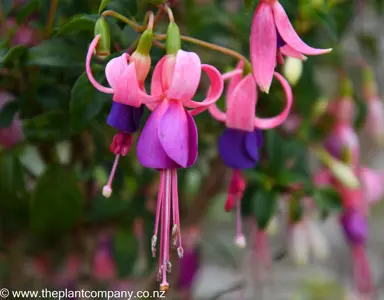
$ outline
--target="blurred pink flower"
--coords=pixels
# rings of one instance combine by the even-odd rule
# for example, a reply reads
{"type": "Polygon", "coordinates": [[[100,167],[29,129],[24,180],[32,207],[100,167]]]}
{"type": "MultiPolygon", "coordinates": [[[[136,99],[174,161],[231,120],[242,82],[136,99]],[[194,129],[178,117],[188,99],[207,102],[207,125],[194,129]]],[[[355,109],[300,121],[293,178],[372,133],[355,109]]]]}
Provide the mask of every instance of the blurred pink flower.
{"type": "MultiPolygon", "coordinates": [[[[11,44],[14,45],[18,45],[33,46],[37,43],[38,39],[38,33],[36,29],[32,28],[32,26],[28,23],[19,25],[17,24],[15,19],[13,18],[9,18],[6,22],[7,28],[7,32],[15,30],[11,44]]],[[[4,29],[2,27],[1,31],[2,35],[5,35],[4,29]]]]}
{"type": "Polygon", "coordinates": [[[360,177],[365,195],[365,198],[369,206],[376,204],[382,200],[384,195],[384,175],[383,171],[379,170],[375,170],[367,168],[361,168],[360,173],[360,177]]]}
{"type": "Polygon", "coordinates": [[[96,279],[102,281],[106,281],[114,279],[116,276],[116,269],[111,252],[111,243],[110,236],[106,235],[102,235],[100,238],[95,255],[93,261],[93,274],[96,279]]]}
{"type": "MultiPolygon", "coordinates": [[[[10,127],[4,128],[0,128],[0,146],[2,146],[6,148],[8,148],[12,147],[23,139],[22,125],[17,115],[16,115],[10,127]]],[[[0,111],[2,110],[5,105],[9,102],[14,100],[14,96],[4,91],[0,91],[0,111]]]]}
{"type": "Polygon", "coordinates": [[[380,98],[376,97],[372,97],[367,101],[368,109],[365,126],[364,127],[365,131],[376,143],[380,145],[384,145],[384,106],[380,98]]]}

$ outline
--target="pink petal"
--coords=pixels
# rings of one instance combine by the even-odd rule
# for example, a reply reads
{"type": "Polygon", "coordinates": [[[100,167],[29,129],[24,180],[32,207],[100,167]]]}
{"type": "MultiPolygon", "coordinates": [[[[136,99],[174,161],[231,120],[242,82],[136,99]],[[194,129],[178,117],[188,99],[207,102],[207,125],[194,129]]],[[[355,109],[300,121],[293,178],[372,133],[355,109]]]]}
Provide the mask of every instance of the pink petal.
{"type": "Polygon", "coordinates": [[[131,63],[125,70],[124,73],[120,75],[115,84],[113,100],[116,102],[127,105],[135,107],[140,107],[141,103],[140,104],[139,92],[140,90],[136,74],[135,64],[131,63]]]}
{"type": "Polygon", "coordinates": [[[186,167],[188,162],[189,142],[189,137],[188,122],[185,110],[180,101],[174,100],[170,100],[169,104],[167,109],[162,116],[159,122],[158,133],[160,142],[164,150],[170,159],[171,159],[181,166],[186,167]]]}
{"type": "Polygon", "coordinates": [[[211,85],[208,91],[207,98],[202,101],[203,102],[198,102],[194,101],[189,98],[182,98],[183,105],[192,108],[199,108],[198,113],[199,113],[207,109],[210,105],[214,103],[219,99],[222,94],[224,87],[224,82],[220,73],[215,67],[208,65],[203,64],[201,67],[202,70],[206,72],[211,82],[211,85]]]}
{"type": "Polygon", "coordinates": [[[228,128],[237,129],[250,132],[254,131],[254,119],[256,107],[257,97],[257,90],[255,81],[251,73],[238,83],[231,96],[231,101],[227,105],[227,119],[226,124],[228,128]]]}
{"type": "Polygon", "coordinates": [[[313,179],[314,184],[318,187],[324,186],[331,185],[332,177],[330,173],[327,169],[323,169],[318,171],[317,171],[314,176],[313,179]]]}
{"type": "Polygon", "coordinates": [[[286,45],[280,48],[280,50],[283,55],[295,58],[302,60],[307,60],[307,57],[302,54],[294,49],[288,45],[286,43],[286,45]]]}
{"type": "Polygon", "coordinates": [[[376,171],[368,168],[362,168],[361,170],[360,177],[364,188],[366,199],[369,205],[373,205],[381,201],[384,195],[384,179],[382,175],[376,171]]]}
{"type": "Polygon", "coordinates": [[[188,167],[194,164],[197,158],[198,154],[198,131],[194,120],[189,112],[187,110],[186,114],[188,122],[188,127],[189,131],[188,136],[189,134],[189,149],[187,167],[188,167]]]}
{"type": "Polygon", "coordinates": [[[155,96],[158,95],[163,94],[162,77],[162,72],[164,64],[166,60],[166,56],[164,56],[157,64],[153,72],[151,84],[151,95],[155,96]]]}
{"type": "Polygon", "coordinates": [[[87,53],[86,62],[86,71],[88,78],[93,86],[98,90],[104,93],[111,94],[115,93],[114,92],[112,88],[108,88],[103,86],[97,82],[95,78],[93,76],[90,64],[91,62],[92,56],[95,50],[97,44],[101,36],[100,34],[96,36],[95,37],[91,43],[87,53]]]}
{"type": "Polygon", "coordinates": [[[261,2],[258,7],[253,18],[250,40],[250,53],[253,72],[257,83],[262,91],[268,93],[273,79],[273,74],[276,66],[277,38],[273,15],[270,5],[263,2],[261,2]]]}
{"type": "Polygon", "coordinates": [[[107,65],[106,64],[105,72],[107,80],[110,86],[115,90],[117,86],[121,80],[121,78],[125,72],[128,67],[128,63],[129,55],[125,53],[120,56],[109,61],[107,65]]]}
{"type": "Polygon", "coordinates": [[[176,57],[176,62],[170,86],[167,92],[168,99],[187,100],[192,99],[196,92],[200,81],[201,73],[201,64],[200,59],[198,55],[192,52],[187,52],[179,50],[176,57]]]}
{"type": "MultiPolygon", "coordinates": [[[[238,84],[242,79],[242,74],[239,74],[232,77],[229,83],[226,94],[226,101],[227,107],[230,100],[234,90],[238,84]]],[[[240,61],[236,67],[235,71],[236,70],[243,70],[244,65],[244,61],[240,61]]]]}
{"type": "Polygon", "coordinates": [[[169,158],[167,154],[164,150],[159,138],[158,129],[159,131],[159,123],[162,116],[167,109],[169,104],[168,100],[165,100],[154,110],[148,119],[143,129],[138,142],[137,147],[137,154],[139,161],[144,167],[157,169],[170,168],[175,168],[179,167],[176,163],[169,158]]]}
{"type": "Polygon", "coordinates": [[[265,129],[269,129],[274,128],[280,125],[285,121],[289,114],[292,105],[293,99],[292,91],[290,86],[289,84],[284,77],[279,74],[280,73],[274,72],[275,76],[280,82],[283,88],[285,93],[286,105],[283,111],[280,115],[270,118],[266,118],[262,119],[257,117],[255,117],[255,124],[256,128],[265,129]]]}
{"type": "Polygon", "coordinates": [[[283,40],[291,47],[295,50],[301,53],[308,55],[319,55],[328,53],[332,51],[332,49],[319,49],[313,48],[304,43],[297,34],[292,26],[286,13],[284,9],[281,4],[276,0],[272,7],[276,26],[283,40]]]}

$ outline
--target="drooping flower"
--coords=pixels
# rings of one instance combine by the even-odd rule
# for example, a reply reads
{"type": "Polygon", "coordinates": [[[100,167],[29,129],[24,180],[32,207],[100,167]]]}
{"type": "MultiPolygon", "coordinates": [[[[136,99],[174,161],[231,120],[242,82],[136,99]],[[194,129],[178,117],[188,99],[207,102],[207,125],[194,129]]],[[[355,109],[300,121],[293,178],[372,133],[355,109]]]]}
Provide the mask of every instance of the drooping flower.
{"type": "Polygon", "coordinates": [[[256,81],[261,90],[268,93],[271,85],[276,64],[276,58],[278,53],[277,48],[280,48],[283,54],[290,56],[303,59],[302,55],[319,55],[328,53],[333,49],[317,49],[310,47],[303,42],[294,30],[284,9],[278,0],[261,0],[254,14],[251,30],[250,43],[250,48],[252,67],[256,81]]]}
{"type": "Polygon", "coordinates": [[[113,102],[111,110],[107,120],[108,125],[112,126],[118,130],[110,147],[110,151],[116,155],[108,182],[103,189],[103,196],[110,197],[112,193],[112,183],[120,157],[128,155],[132,142],[132,134],[138,131],[141,117],[144,111],[144,104],[155,103],[159,100],[147,95],[144,88],[144,81],[148,74],[152,60],[148,54],[149,49],[140,46],[140,42],[147,43],[147,39],[151,39],[151,30],[148,35],[143,34],[138,47],[144,54],[137,50],[131,57],[126,53],[109,61],[106,67],[105,72],[110,88],[103,86],[97,82],[92,73],[91,66],[91,60],[99,41],[102,37],[100,34],[96,35],[91,43],[87,54],[86,63],[86,70],[89,80],[96,89],[104,93],[113,94],[113,102]]]}
{"type": "Polygon", "coordinates": [[[158,272],[158,280],[161,281],[160,287],[163,291],[168,289],[167,272],[170,272],[171,266],[169,255],[169,249],[171,245],[177,248],[178,257],[183,257],[183,250],[180,231],[180,227],[177,173],[177,168],[187,168],[195,163],[197,156],[198,142],[196,125],[192,116],[205,110],[220,97],[223,90],[223,81],[221,75],[217,69],[209,65],[202,65],[197,54],[178,50],[171,53],[167,51],[168,55],[162,58],[156,66],[152,77],[151,94],[156,98],[159,94],[163,99],[159,105],[150,104],[146,106],[153,110],[145,125],[137,144],[138,161],[145,167],[160,170],[160,180],[157,203],[155,227],[152,239],[152,254],[156,256],[156,245],[158,237],[159,222],[161,223],[159,267],[158,272]],[[197,90],[200,80],[202,70],[206,72],[210,80],[211,84],[207,98],[202,103],[191,100],[197,90]],[[185,107],[197,109],[189,112],[185,107]],[[168,234],[172,231],[172,241],[168,234]],[[171,220],[173,225],[171,230],[171,220]]]}
{"type": "Polygon", "coordinates": [[[341,223],[348,241],[351,244],[354,263],[354,275],[355,283],[357,288],[360,293],[368,293],[372,291],[372,275],[369,264],[368,258],[366,254],[365,245],[367,240],[368,234],[369,229],[368,228],[367,217],[357,210],[351,209],[345,211],[341,218],[341,223]]]}
{"type": "Polygon", "coordinates": [[[228,190],[228,196],[225,206],[226,211],[231,211],[236,205],[236,232],[235,243],[241,247],[245,247],[245,238],[242,231],[240,206],[240,202],[245,188],[245,180],[241,174],[241,170],[255,167],[259,159],[259,149],[262,145],[262,134],[260,129],[270,129],[278,126],[285,121],[289,113],[292,102],[292,93],[288,83],[280,74],[276,73],[275,75],[282,85],[286,96],[286,105],[282,113],[276,117],[264,119],[255,117],[257,100],[257,86],[251,73],[242,78],[244,62],[240,62],[235,70],[223,75],[223,79],[231,79],[226,94],[226,113],[222,112],[214,103],[209,107],[209,111],[214,118],[219,121],[225,123],[226,128],[220,137],[218,145],[219,153],[225,164],[229,167],[233,169],[231,181],[228,190]]]}
{"type": "Polygon", "coordinates": [[[365,199],[368,205],[372,206],[383,200],[384,194],[384,176],[383,171],[375,170],[364,167],[360,168],[360,177],[365,195],[365,199]]]}
{"type": "MultiPolygon", "coordinates": [[[[24,136],[23,134],[21,121],[19,120],[18,115],[16,115],[13,120],[10,126],[5,128],[0,128],[0,146],[4,147],[5,148],[11,148],[22,140],[23,140],[24,136]]],[[[9,102],[14,101],[14,96],[4,91],[0,91],[0,110],[2,110],[9,102]]]]}

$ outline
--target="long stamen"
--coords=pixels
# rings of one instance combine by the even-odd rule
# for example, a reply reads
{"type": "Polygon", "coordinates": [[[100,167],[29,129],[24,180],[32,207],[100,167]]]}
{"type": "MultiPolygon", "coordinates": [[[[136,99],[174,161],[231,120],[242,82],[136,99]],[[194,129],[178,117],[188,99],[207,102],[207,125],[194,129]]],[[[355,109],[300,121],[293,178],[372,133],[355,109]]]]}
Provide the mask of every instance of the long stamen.
{"type": "Polygon", "coordinates": [[[111,196],[112,192],[112,184],[115,174],[117,167],[119,162],[120,154],[117,154],[115,157],[114,163],[112,169],[107,183],[103,188],[103,189],[102,193],[104,197],[108,198],[111,196]]]}
{"type": "Polygon", "coordinates": [[[177,194],[177,189],[175,189],[175,180],[174,175],[175,177],[174,171],[173,169],[171,175],[172,195],[172,218],[173,222],[172,235],[172,247],[175,248],[177,247],[177,241],[178,233],[180,229],[178,224],[177,221],[176,211],[175,198],[175,190],[177,194]]]}
{"type": "MultiPolygon", "coordinates": [[[[157,279],[160,283],[163,277],[162,269],[163,271],[164,248],[164,238],[165,240],[164,226],[165,218],[164,213],[165,213],[164,209],[165,193],[162,193],[161,203],[162,203],[160,210],[161,226],[160,224],[161,229],[160,236],[160,255],[159,259],[158,272],[157,279]]],[[[161,183],[163,184],[161,188],[163,192],[166,184],[165,179],[166,173],[165,175],[165,170],[161,170],[161,183]]]]}
{"type": "Polygon", "coordinates": [[[164,237],[163,249],[162,266],[162,282],[160,286],[160,290],[168,290],[169,285],[167,281],[166,275],[169,264],[169,243],[170,221],[170,215],[171,181],[171,170],[166,168],[165,173],[165,200],[163,208],[164,228],[162,228],[162,232],[164,237]]]}
{"type": "Polygon", "coordinates": [[[246,242],[245,237],[243,233],[241,215],[241,204],[240,199],[235,199],[236,203],[236,235],[235,242],[237,246],[241,248],[245,248],[246,246],[246,242]]]}
{"type": "Polygon", "coordinates": [[[156,258],[156,248],[158,232],[160,218],[162,203],[163,198],[164,194],[164,174],[162,170],[160,173],[160,179],[159,186],[157,203],[156,214],[155,226],[151,244],[152,250],[152,256],[156,258]]]}
{"type": "Polygon", "coordinates": [[[239,75],[243,73],[243,70],[239,69],[234,69],[236,70],[230,71],[228,72],[223,74],[222,76],[223,80],[227,80],[237,75],[239,75]]]}
{"type": "Polygon", "coordinates": [[[173,168],[173,184],[172,182],[173,188],[172,186],[173,192],[173,204],[174,202],[176,220],[176,224],[178,227],[178,246],[177,251],[179,258],[183,258],[184,251],[182,245],[181,230],[180,221],[179,208],[178,189],[178,183],[177,170],[173,168]]]}

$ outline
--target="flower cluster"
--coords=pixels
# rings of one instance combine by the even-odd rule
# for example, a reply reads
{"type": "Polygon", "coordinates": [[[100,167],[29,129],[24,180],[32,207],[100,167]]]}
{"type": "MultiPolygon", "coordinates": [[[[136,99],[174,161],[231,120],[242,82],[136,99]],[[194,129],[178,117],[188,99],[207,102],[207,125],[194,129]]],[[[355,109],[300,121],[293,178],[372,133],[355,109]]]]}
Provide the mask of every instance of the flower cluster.
{"type": "Polygon", "coordinates": [[[91,62],[93,54],[103,59],[109,55],[110,40],[108,27],[102,16],[96,24],[95,37],[89,48],[86,60],[86,69],[89,80],[96,89],[104,93],[111,94],[113,102],[107,123],[118,131],[113,139],[110,150],[117,156],[108,182],[103,191],[104,196],[109,197],[112,192],[112,181],[120,156],[127,155],[132,144],[132,135],[139,131],[139,124],[145,107],[151,112],[138,139],[137,154],[139,161],[144,167],[158,170],[160,174],[154,234],[152,238],[152,254],[156,255],[157,242],[160,238],[158,277],[161,289],[168,290],[167,273],[171,271],[170,247],[175,247],[180,258],[184,255],[181,237],[179,206],[177,169],[191,167],[198,157],[198,130],[194,120],[195,116],[207,110],[216,120],[225,124],[226,128],[220,137],[218,143],[219,152],[225,164],[233,170],[225,207],[227,212],[236,206],[238,215],[236,241],[239,246],[245,246],[245,239],[241,229],[240,203],[246,183],[241,170],[255,167],[259,160],[259,151],[263,141],[262,131],[277,127],[285,121],[290,111],[293,100],[292,90],[286,79],[275,71],[278,62],[283,63],[283,55],[304,59],[303,54],[310,55],[324,54],[331,51],[315,49],[308,46],[298,37],[280,3],[275,0],[262,0],[256,10],[252,25],[250,41],[250,51],[251,63],[244,57],[233,71],[222,74],[214,66],[202,64],[198,54],[182,50],[180,33],[169,7],[165,6],[170,20],[166,37],[166,54],[156,65],[152,74],[150,93],[145,90],[145,82],[149,74],[151,63],[150,51],[153,40],[157,36],[153,33],[154,19],[153,14],[149,14],[147,29],[142,34],[135,52],[131,55],[125,53],[109,61],[105,69],[105,75],[110,87],[106,87],[97,82],[92,73],[91,62]],[[274,76],[281,85],[285,95],[285,107],[279,115],[271,118],[260,118],[255,116],[258,97],[258,89],[268,93],[274,76]],[[206,98],[200,102],[193,100],[199,86],[202,72],[206,73],[211,81],[206,98]],[[215,104],[223,93],[224,83],[229,81],[226,93],[226,111],[221,111],[215,104]],[[158,233],[159,225],[162,230],[158,233]]]}

